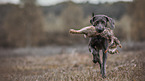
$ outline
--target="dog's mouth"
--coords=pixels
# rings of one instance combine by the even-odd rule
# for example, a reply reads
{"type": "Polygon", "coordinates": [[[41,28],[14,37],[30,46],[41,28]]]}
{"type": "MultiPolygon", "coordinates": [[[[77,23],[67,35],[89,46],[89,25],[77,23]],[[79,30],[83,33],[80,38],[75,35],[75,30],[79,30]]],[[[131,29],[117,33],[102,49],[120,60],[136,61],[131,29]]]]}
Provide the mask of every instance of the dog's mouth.
{"type": "Polygon", "coordinates": [[[99,33],[103,32],[103,30],[97,30],[98,34],[99,33]]]}

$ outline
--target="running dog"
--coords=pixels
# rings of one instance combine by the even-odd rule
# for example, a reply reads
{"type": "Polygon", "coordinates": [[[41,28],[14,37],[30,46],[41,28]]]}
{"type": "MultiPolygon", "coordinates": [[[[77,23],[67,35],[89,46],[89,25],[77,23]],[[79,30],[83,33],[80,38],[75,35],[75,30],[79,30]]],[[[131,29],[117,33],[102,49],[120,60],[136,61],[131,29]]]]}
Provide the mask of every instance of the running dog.
{"type": "MultiPolygon", "coordinates": [[[[90,21],[90,22],[95,30],[94,29],[92,33],[92,30],[88,31],[90,32],[90,35],[86,35],[89,36],[89,51],[92,53],[93,57],[93,62],[96,63],[98,62],[100,66],[102,77],[105,78],[106,76],[106,68],[107,52],[109,47],[109,43],[108,41],[109,39],[101,35],[102,32],[107,28],[111,29],[112,30],[115,28],[114,21],[113,19],[105,15],[94,15],[94,13],[92,13],[92,17],[90,21]],[[102,50],[103,54],[103,63],[100,59],[99,51],[102,50]],[[97,35],[96,33],[97,31],[97,35]],[[110,26],[107,26],[108,25],[110,26]],[[101,34],[98,34],[99,33],[101,34]]],[[[70,32],[71,34],[73,30],[70,30],[70,32]]],[[[79,34],[79,32],[75,32],[78,34],[79,34]]]]}

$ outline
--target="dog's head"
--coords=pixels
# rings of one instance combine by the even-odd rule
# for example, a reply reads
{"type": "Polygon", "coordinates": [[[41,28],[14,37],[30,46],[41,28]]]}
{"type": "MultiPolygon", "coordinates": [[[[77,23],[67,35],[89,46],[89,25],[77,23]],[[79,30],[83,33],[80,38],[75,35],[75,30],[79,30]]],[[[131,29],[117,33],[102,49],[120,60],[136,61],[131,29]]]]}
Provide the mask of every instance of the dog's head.
{"type": "Polygon", "coordinates": [[[90,22],[96,29],[96,31],[100,33],[104,31],[105,27],[107,27],[107,22],[111,23],[110,24],[110,29],[114,30],[113,29],[115,28],[114,21],[113,19],[105,15],[94,15],[94,13],[92,13],[92,20],[91,18],[90,22]]]}

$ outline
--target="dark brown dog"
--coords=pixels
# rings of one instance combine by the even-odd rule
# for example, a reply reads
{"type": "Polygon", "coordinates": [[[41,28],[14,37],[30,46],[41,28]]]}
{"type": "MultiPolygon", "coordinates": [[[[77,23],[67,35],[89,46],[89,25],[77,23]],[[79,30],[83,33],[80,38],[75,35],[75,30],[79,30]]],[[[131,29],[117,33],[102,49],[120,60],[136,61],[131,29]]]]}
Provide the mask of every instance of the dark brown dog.
{"type": "MultiPolygon", "coordinates": [[[[108,46],[108,39],[105,38],[100,35],[97,35],[93,37],[90,37],[89,44],[89,51],[92,53],[93,57],[93,62],[96,63],[98,62],[100,66],[102,77],[105,78],[106,76],[106,64],[107,56],[107,52],[104,52],[107,50],[108,46]],[[101,49],[103,53],[103,61],[102,63],[100,59],[99,52],[101,49]]],[[[110,24],[110,29],[114,29],[115,28],[114,21],[113,19],[105,15],[94,15],[94,14],[93,12],[92,17],[90,21],[91,24],[95,27],[96,31],[100,33],[104,31],[105,27],[107,27],[108,24],[106,23],[109,22],[110,24]]]]}

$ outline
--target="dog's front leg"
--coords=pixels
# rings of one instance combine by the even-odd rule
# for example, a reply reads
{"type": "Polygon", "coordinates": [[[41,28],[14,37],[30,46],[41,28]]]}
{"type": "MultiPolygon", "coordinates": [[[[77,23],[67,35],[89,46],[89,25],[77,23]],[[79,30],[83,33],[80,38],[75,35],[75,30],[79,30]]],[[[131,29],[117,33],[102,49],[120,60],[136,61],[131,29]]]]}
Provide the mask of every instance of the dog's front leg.
{"type": "Polygon", "coordinates": [[[103,54],[103,62],[101,71],[102,73],[102,77],[105,78],[106,78],[106,64],[107,56],[107,52],[106,54],[104,49],[103,54]]]}
{"type": "Polygon", "coordinates": [[[98,62],[101,70],[102,65],[99,54],[99,50],[94,48],[93,46],[89,46],[89,50],[92,54],[93,56],[93,60],[91,60],[95,63],[97,63],[98,62]]]}
{"type": "Polygon", "coordinates": [[[102,50],[103,51],[103,55],[102,59],[103,57],[103,62],[101,70],[102,76],[104,78],[106,78],[106,65],[107,55],[108,54],[104,51],[107,50],[108,44],[107,39],[104,44],[104,46],[102,50]]]}

